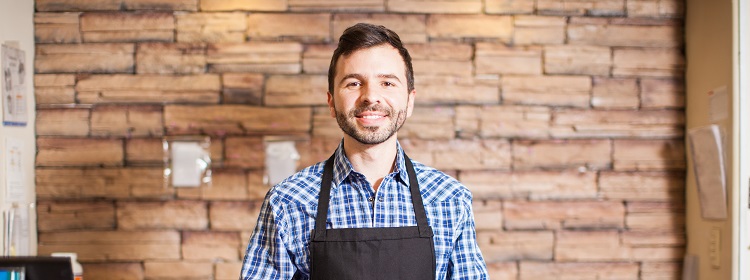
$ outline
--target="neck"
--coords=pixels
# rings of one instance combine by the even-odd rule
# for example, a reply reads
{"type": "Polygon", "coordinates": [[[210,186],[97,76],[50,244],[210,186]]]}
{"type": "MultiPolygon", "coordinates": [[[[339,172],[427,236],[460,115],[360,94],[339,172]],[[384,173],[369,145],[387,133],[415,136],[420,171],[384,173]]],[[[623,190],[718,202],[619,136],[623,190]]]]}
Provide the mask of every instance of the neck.
{"type": "Polygon", "coordinates": [[[393,170],[397,152],[396,135],[390,138],[383,143],[370,145],[361,143],[345,134],[344,141],[344,145],[345,153],[355,171],[363,174],[376,192],[383,178],[393,170]]]}

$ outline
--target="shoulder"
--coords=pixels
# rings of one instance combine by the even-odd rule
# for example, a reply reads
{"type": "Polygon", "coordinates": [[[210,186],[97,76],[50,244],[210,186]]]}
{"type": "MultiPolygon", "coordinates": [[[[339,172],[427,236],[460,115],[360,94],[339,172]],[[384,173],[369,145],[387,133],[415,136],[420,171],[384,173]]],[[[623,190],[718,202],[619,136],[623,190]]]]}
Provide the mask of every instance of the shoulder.
{"type": "Polygon", "coordinates": [[[466,204],[471,204],[472,196],[470,190],[456,179],[449,175],[441,171],[423,164],[418,161],[412,160],[413,165],[419,181],[421,193],[425,204],[441,202],[451,200],[457,200],[461,203],[466,204]]]}
{"type": "Polygon", "coordinates": [[[281,182],[272,187],[269,191],[266,199],[274,205],[304,204],[317,203],[317,199],[320,188],[321,177],[323,172],[324,161],[303,169],[287,178],[281,182]]]}

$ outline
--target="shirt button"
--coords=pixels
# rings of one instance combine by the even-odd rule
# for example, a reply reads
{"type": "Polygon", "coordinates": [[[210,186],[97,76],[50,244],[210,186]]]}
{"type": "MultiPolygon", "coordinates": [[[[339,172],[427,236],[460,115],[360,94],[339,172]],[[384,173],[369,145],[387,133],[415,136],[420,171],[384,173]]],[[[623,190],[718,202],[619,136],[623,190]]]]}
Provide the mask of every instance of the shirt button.
{"type": "Polygon", "coordinates": [[[383,202],[384,198],[383,200],[383,197],[379,197],[378,201],[381,202],[383,202]]]}
{"type": "Polygon", "coordinates": [[[368,201],[373,202],[374,201],[374,197],[370,197],[369,196],[368,201]]]}

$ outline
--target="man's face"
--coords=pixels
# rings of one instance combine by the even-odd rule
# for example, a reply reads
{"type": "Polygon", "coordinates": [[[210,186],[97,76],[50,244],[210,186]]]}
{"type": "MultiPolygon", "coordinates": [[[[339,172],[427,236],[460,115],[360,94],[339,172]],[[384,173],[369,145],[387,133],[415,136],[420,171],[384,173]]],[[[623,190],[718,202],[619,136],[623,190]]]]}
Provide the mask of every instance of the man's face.
{"type": "Polygon", "coordinates": [[[340,57],[336,65],[333,92],[328,92],[328,102],[331,116],[336,118],[339,125],[346,135],[364,144],[379,144],[393,137],[412,112],[416,90],[408,91],[404,62],[396,49],[386,44],[356,51],[347,56],[340,57]]]}

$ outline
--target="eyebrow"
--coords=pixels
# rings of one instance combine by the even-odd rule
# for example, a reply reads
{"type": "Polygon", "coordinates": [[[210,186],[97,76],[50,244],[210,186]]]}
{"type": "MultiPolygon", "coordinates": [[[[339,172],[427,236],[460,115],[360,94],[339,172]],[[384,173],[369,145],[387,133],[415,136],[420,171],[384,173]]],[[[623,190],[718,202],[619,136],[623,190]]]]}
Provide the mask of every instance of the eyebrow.
{"type": "Polygon", "coordinates": [[[350,74],[348,74],[341,78],[339,82],[339,84],[343,83],[346,79],[353,78],[357,79],[362,80],[362,75],[354,73],[350,74]]]}
{"type": "MultiPolygon", "coordinates": [[[[351,73],[353,74],[348,74],[341,78],[342,79],[338,82],[341,83],[345,80],[351,78],[362,80],[364,79],[363,75],[355,73],[351,73]]],[[[377,77],[380,78],[390,79],[394,79],[400,83],[402,83],[402,81],[396,75],[392,74],[378,74],[377,77]]]]}
{"type": "Polygon", "coordinates": [[[377,77],[382,78],[390,79],[394,79],[401,83],[400,79],[395,75],[393,74],[378,74],[377,77]]]}

